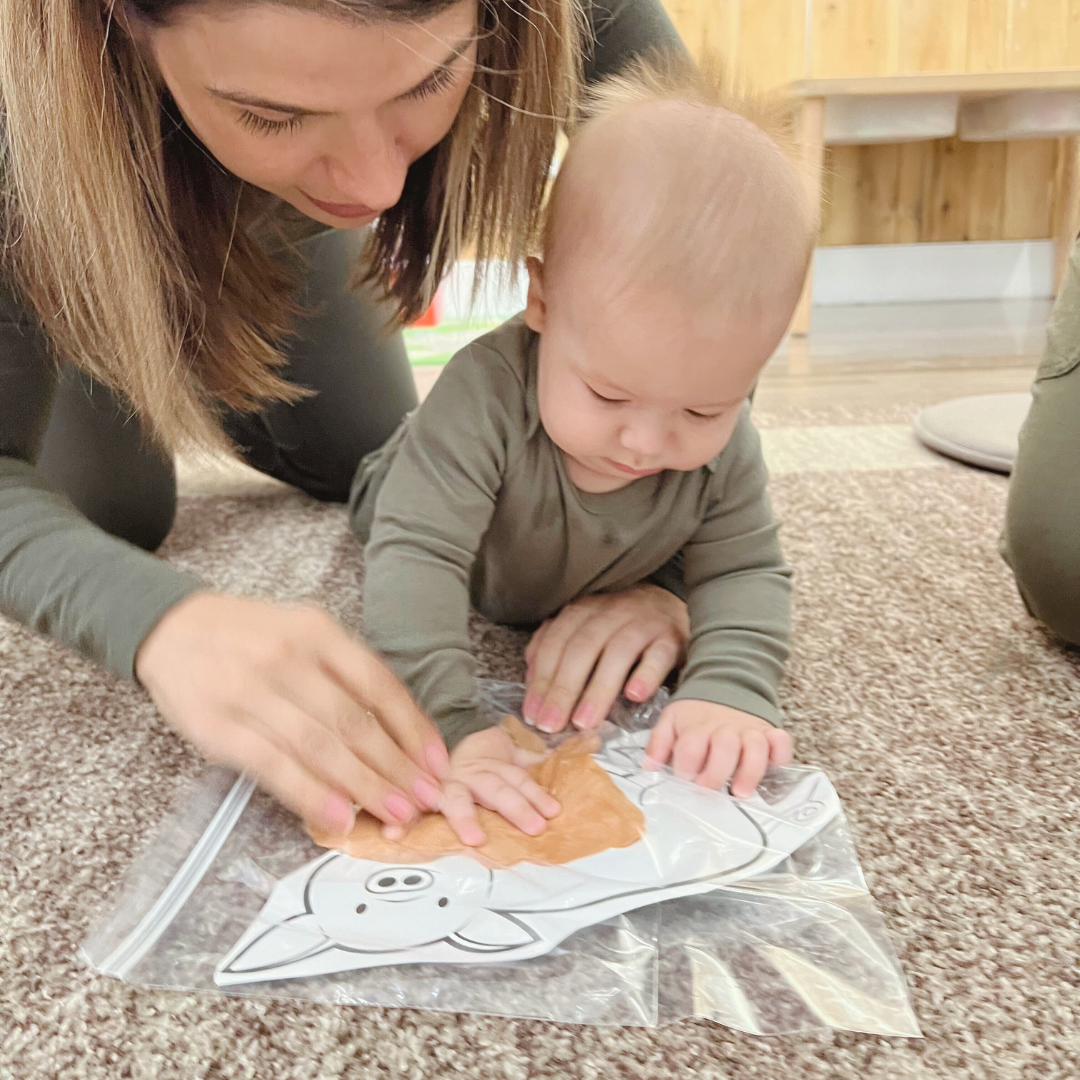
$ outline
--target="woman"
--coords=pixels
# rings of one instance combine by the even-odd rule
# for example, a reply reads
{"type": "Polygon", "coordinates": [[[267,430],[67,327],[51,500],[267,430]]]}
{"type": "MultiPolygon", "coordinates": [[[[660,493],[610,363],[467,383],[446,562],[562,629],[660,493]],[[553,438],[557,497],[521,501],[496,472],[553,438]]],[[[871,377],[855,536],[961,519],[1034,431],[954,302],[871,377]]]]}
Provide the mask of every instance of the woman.
{"type": "MultiPolygon", "coordinates": [[[[314,826],[346,831],[357,804],[390,824],[437,805],[448,756],[437,734],[382,663],[324,614],[216,594],[150,555],[171,526],[176,492],[168,450],[235,446],[253,466],[323,499],[344,499],[357,461],[385,438],[416,400],[401,340],[381,328],[423,311],[443,273],[465,246],[518,259],[529,247],[559,121],[572,110],[583,53],[588,77],[599,77],[645,49],[680,46],[657,0],[605,0],[584,24],[574,0],[299,0],[211,4],[182,0],[0,0],[1,218],[5,231],[0,298],[0,610],[145,686],[168,721],[207,756],[246,770],[314,826]],[[363,249],[363,288],[349,290],[350,265],[363,249]]],[[[673,665],[686,634],[684,608],[672,593],[650,586],[564,611],[529,644],[530,691],[567,712],[583,691],[605,709],[638,662],[627,692],[648,695],[673,665]]]]}
{"type": "Polygon", "coordinates": [[[1080,473],[1076,467],[1080,460],[1080,243],[1073,250],[1067,275],[1057,298],[1049,324],[1045,351],[1032,388],[1033,402],[1020,436],[1018,452],[1010,481],[1002,552],[1014,571],[1021,596],[1030,612],[1066,643],[1080,647],[1080,473]]]}

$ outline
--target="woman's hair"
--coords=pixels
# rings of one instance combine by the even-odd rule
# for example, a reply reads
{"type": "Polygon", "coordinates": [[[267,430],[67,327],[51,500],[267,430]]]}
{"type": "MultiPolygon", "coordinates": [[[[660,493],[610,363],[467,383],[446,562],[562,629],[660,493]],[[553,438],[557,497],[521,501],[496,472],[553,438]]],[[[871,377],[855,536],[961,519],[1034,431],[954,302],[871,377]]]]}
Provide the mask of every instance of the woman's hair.
{"type": "MultiPolygon", "coordinates": [[[[165,448],[226,446],[219,420],[221,409],[252,409],[271,400],[294,400],[305,392],[281,378],[281,347],[299,313],[296,270],[275,259],[246,227],[274,201],[222,169],[196,139],[110,6],[125,0],[0,0],[0,270],[34,307],[57,354],[123,394],[155,440],[165,448]]],[[[444,273],[467,245],[475,251],[478,267],[497,254],[518,263],[534,244],[544,187],[559,125],[572,114],[579,84],[584,22],[578,0],[478,0],[477,70],[448,136],[410,167],[402,196],[375,224],[361,279],[381,286],[404,322],[423,312],[444,273]]],[[[367,22],[428,20],[457,0],[290,0],[294,6],[367,22]]],[[[126,0],[126,18],[164,25],[192,0],[126,0]]]]}

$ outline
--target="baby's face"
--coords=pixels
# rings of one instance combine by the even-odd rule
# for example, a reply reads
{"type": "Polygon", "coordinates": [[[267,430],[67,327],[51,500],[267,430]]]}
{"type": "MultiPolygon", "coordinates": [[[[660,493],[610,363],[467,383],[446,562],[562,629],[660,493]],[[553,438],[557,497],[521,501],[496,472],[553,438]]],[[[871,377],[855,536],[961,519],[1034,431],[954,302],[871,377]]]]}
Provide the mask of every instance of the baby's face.
{"type": "Polygon", "coordinates": [[[566,281],[541,284],[534,268],[526,322],[540,333],[538,389],[541,422],[552,441],[562,450],[570,479],[582,490],[593,492],[613,491],[644,477],[666,470],[692,471],[706,464],[724,449],[732,434],[743,403],[776,343],[776,333],[752,324],[752,320],[722,319],[712,312],[694,311],[675,294],[631,288],[612,293],[571,270],[566,281]]]}

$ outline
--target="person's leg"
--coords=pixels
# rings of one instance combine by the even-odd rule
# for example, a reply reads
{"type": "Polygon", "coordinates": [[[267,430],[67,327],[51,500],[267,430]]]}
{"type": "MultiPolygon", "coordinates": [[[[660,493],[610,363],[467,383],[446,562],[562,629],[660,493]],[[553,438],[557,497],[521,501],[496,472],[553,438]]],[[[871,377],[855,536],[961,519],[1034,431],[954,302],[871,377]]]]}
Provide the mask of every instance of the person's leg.
{"type": "Polygon", "coordinates": [[[418,400],[401,333],[386,333],[389,308],[376,302],[370,293],[349,291],[347,282],[364,236],[354,231],[333,231],[315,236],[305,244],[312,261],[301,300],[306,306],[321,305],[320,310],[297,323],[298,335],[285,344],[288,366],[284,373],[289,380],[317,392],[295,404],[274,404],[258,414],[230,414],[224,426],[251,465],[320,499],[345,502],[360,458],[382,445],[418,400]]]}
{"type": "Polygon", "coordinates": [[[97,526],[150,552],[161,544],[173,524],[176,504],[175,476],[171,459],[152,448],[142,436],[139,423],[109,390],[93,381],[90,377],[68,366],[59,381],[37,466],[60,486],[80,511],[97,526]]]}
{"type": "Polygon", "coordinates": [[[1067,277],[1052,313],[1046,350],[1033,387],[1033,405],[1021,433],[1018,452],[1010,482],[1002,552],[1015,574],[1019,590],[1030,612],[1065,641],[1080,646],[1080,247],[1073,252],[1067,277]]]}

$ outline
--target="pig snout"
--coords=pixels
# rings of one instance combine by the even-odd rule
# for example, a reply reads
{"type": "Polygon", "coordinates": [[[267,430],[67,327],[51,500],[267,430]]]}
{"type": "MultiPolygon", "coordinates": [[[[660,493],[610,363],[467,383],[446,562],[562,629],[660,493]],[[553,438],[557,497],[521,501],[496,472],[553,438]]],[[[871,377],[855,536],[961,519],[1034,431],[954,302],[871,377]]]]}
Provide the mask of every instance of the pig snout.
{"type": "Polygon", "coordinates": [[[417,868],[406,867],[389,870],[384,869],[371,875],[365,883],[365,889],[372,894],[387,897],[424,892],[434,884],[434,876],[428,871],[417,868]]]}

